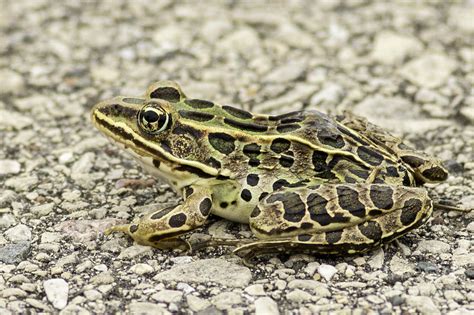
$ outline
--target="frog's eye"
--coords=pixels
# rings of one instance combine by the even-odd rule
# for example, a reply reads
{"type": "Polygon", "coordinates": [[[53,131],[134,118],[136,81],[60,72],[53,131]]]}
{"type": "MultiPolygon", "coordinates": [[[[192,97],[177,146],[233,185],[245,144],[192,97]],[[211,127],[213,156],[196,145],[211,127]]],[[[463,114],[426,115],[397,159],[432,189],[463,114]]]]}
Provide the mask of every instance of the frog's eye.
{"type": "Polygon", "coordinates": [[[150,133],[155,134],[163,131],[167,129],[171,126],[172,119],[170,114],[160,107],[155,106],[151,105],[146,105],[140,112],[138,116],[138,122],[142,129],[150,133]]]}

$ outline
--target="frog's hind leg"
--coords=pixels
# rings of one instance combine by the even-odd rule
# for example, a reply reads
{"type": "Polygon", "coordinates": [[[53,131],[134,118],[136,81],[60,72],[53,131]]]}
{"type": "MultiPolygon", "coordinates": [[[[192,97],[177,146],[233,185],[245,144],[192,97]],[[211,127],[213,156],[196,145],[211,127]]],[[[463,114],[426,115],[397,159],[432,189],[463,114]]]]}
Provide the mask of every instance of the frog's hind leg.
{"type": "Polygon", "coordinates": [[[425,190],[419,188],[381,184],[329,184],[277,191],[264,198],[251,214],[250,225],[253,232],[260,240],[241,246],[235,250],[235,253],[247,259],[259,254],[271,252],[298,251],[326,255],[342,255],[360,253],[387,243],[421,225],[432,213],[432,203],[425,190]]]}
{"type": "Polygon", "coordinates": [[[357,140],[359,134],[368,140],[375,144],[384,148],[390,153],[394,154],[413,169],[418,183],[427,183],[440,182],[447,179],[448,173],[439,160],[429,155],[422,151],[413,148],[403,143],[401,139],[392,135],[386,130],[369,122],[364,118],[348,112],[336,117],[336,119],[340,124],[340,130],[357,140]],[[358,135],[353,132],[354,130],[358,135]]]}

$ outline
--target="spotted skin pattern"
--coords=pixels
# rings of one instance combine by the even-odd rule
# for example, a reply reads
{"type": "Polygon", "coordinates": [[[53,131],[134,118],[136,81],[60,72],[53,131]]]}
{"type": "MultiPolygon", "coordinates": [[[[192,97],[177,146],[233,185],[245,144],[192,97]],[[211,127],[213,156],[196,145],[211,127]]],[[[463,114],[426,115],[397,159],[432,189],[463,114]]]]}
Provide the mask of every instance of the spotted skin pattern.
{"type": "MultiPolygon", "coordinates": [[[[298,111],[276,116],[258,115],[227,105],[219,105],[211,101],[187,98],[178,84],[168,81],[160,81],[149,86],[144,98],[118,97],[97,104],[92,111],[92,120],[99,130],[126,149],[143,167],[154,175],[164,179],[183,196],[183,202],[175,206],[151,212],[129,224],[111,227],[107,232],[125,232],[139,243],[160,248],[184,247],[185,242],[179,236],[204,224],[211,213],[233,221],[249,224],[256,239],[241,240],[235,253],[245,257],[267,252],[300,250],[322,254],[348,254],[362,252],[389,242],[419,226],[429,218],[433,208],[431,200],[421,185],[445,180],[448,174],[440,162],[424,153],[411,148],[385,130],[368,122],[364,118],[348,113],[334,118],[317,111],[298,111]]],[[[209,242],[210,246],[221,244],[218,240],[209,242]]]]}

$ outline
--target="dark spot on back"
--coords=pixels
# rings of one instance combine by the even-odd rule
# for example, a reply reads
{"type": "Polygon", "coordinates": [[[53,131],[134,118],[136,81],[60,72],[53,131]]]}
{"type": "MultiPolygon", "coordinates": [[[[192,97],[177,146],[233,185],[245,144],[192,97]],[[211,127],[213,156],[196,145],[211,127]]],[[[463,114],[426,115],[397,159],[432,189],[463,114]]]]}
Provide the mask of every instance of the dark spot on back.
{"type": "Polygon", "coordinates": [[[298,124],[281,124],[277,126],[276,130],[280,133],[286,133],[294,131],[302,127],[298,124]]]}
{"type": "Polygon", "coordinates": [[[317,136],[317,137],[322,144],[327,145],[331,147],[337,148],[341,148],[344,147],[345,143],[343,137],[338,133],[326,128],[327,129],[322,129],[318,131],[317,136]]]}
{"type": "Polygon", "coordinates": [[[305,242],[309,241],[309,239],[310,241],[312,236],[309,234],[301,234],[299,235],[298,236],[298,241],[305,242]]]}
{"type": "Polygon", "coordinates": [[[212,206],[212,202],[210,198],[204,198],[206,199],[202,200],[199,206],[199,209],[202,215],[204,216],[208,216],[210,212],[212,206]]]}
{"type": "Polygon", "coordinates": [[[181,97],[179,91],[176,89],[172,87],[160,87],[151,92],[150,94],[150,98],[154,98],[161,99],[171,102],[179,102],[181,97]]]}
{"type": "Polygon", "coordinates": [[[243,189],[241,193],[241,198],[245,201],[249,202],[252,198],[252,196],[251,192],[247,189],[243,189]]]}
{"type": "Polygon", "coordinates": [[[161,161],[156,159],[152,159],[154,160],[152,162],[155,167],[158,168],[160,167],[161,161]]]}
{"type": "Polygon", "coordinates": [[[228,207],[228,203],[226,202],[221,202],[220,205],[220,207],[224,209],[228,207]]]}
{"type": "Polygon", "coordinates": [[[392,166],[388,166],[386,169],[387,175],[390,177],[399,177],[399,174],[396,168],[397,167],[392,166]]]}
{"type": "Polygon", "coordinates": [[[274,194],[267,198],[266,203],[273,203],[277,201],[282,202],[283,206],[284,214],[283,216],[285,220],[292,222],[300,222],[303,218],[305,214],[305,205],[300,197],[297,193],[291,192],[282,193],[274,194]]]}
{"type": "Polygon", "coordinates": [[[422,203],[419,199],[415,199],[413,198],[406,201],[405,202],[403,206],[401,216],[400,214],[400,219],[403,225],[407,226],[410,225],[416,221],[417,215],[422,209],[422,203]]]}
{"type": "Polygon", "coordinates": [[[439,167],[434,167],[433,165],[433,167],[426,169],[422,172],[422,175],[426,178],[433,181],[443,181],[447,179],[448,175],[448,174],[443,168],[439,167]]]}
{"type": "Polygon", "coordinates": [[[191,107],[198,109],[212,108],[214,105],[215,104],[209,101],[196,99],[187,99],[186,101],[185,99],[185,103],[191,107]]]}
{"type": "Polygon", "coordinates": [[[188,119],[200,122],[203,122],[211,120],[214,118],[214,115],[206,113],[196,111],[180,110],[179,109],[179,113],[182,118],[188,119]]]}
{"type": "Polygon", "coordinates": [[[369,146],[369,143],[368,143],[364,140],[358,136],[349,131],[348,129],[339,125],[337,128],[338,130],[354,140],[358,143],[364,145],[369,146]]]}
{"type": "Polygon", "coordinates": [[[376,241],[381,240],[382,236],[382,230],[380,226],[377,222],[373,221],[369,221],[358,225],[358,228],[361,233],[366,237],[374,241],[376,241]]]}
{"type": "Polygon", "coordinates": [[[257,158],[260,153],[261,146],[257,144],[253,143],[249,143],[251,144],[246,144],[243,148],[243,153],[247,156],[251,158],[257,158]]]}
{"type": "Polygon", "coordinates": [[[375,207],[382,209],[388,210],[392,208],[394,203],[393,198],[393,193],[394,193],[393,189],[388,186],[384,185],[371,185],[370,188],[370,192],[369,194],[372,201],[375,207]]]}
{"type": "Polygon", "coordinates": [[[210,178],[214,177],[214,176],[204,172],[202,169],[195,167],[187,165],[183,165],[176,167],[174,170],[176,171],[187,172],[195,175],[201,178],[210,178]]]}
{"type": "Polygon", "coordinates": [[[357,153],[361,159],[369,164],[374,166],[379,165],[381,164],[383,160],[383,156],[379,153],[370,148],[365,146],[358,147],[357,152],[357,153]]]}
{"type": "Polygon", "coordinates": [[[326,160],[328,156],[329,155],[325,152],[319,151],[314,151],[312,155],[312,164],[313,162],[314,169],[317,173],[322,172],[327,170],[327,167],[326,160]]]}
{"type": "Polygon", "coordinates": [[[333,216],[329,215],[326,207],[328,202],[325,198],[320,195],[316,193],[312,193],[308,195],[307,200],[308,212],[309,210],[311,220],[312,220],[318,223],[322,226],[326,226],[332,223],[341,222],[348,222],[350,219],[345,217],[341,214],[337,213],[333,216]]]}
{"type": "Polygon", "coordinates": [[[194,193],[194,189],[190,186],[187,186],[185,189],[184,193],[184,197],[187,198],[193,194],[194,193]]]}
{"type": "Polygon", "coordinates": [[[222,168],[221,167],[221,165],[220,161],[217,160],[213,157],[209,157],[207,160],[207,164],[212,167],[218,169],[222,168]]]}
{"type": "Polygon", "coordinates": [[[259,177],[258,174],[249,174],[247,177],[247,184],[251,186],[255,186],[257,185],[259,181],[259,177]]]}
{"type": "Polygon", "coordinates": [[[406,163],[415,168],[419,167],[425,163],[425,160],[416,156],[404,155],[405,156],[401,156],[402,161],[406,163]]]}
{"type": "Polygon", "coordinates": [[[350,187],[341,185],[337,187],[337,193],[339,206],[343,209],[347,210],[353,215],[361,218],[365,216],[365,207],[360,201],[358,197],[358,192],[350,187]]]}
{"type": "Polygon", "coordinates": [[[258,216],[261,212],[260,208],[257,205],[252,212],[250,216],[251,217],[253,218],[258,216]]]}
{"type": "Polygon", "coordinates": [[[334,244],[341,240],[342,235],[342,231],[329,231],[331,232],[326,232],[326,233],[325,237],[327,242],[330,244],[334,244]]]}
{"type": "Polygon", "coordinates": [[[138,225],[134,224],[132,224],[129,229],[130,233],[135,233],[138,229],[138,225]]]}
{"type": "Polygon", "coordinates": [[[159,219],[171,212],[175,207],[176,206],[172,206],[170,207],[169,207],[162,209],[157,212],[156,212],[152,215],[151,215],[150,219],[155,220],[159,219]]]}
{"type": "Polygon", "coordinates": [[[259,197],[259,201],[260,201],[265,198],[265,197],[269,195],[269,193],[267,192],[262,192],[259,197]]]}
{"type": "Polygon", "coordinates": [[[276,181],[275,181],[272,186],[273,190],[274,191],[275,191],[285,186],[288,186],[289,184],[290,183],[286,180],[284,179],[280,179],[276,181]]]}
{"type": "Polygon", "coordinates": [[[291,143],[289,140],[282,138],[277,138],[272,141],[270,148],[272,151],[278,154],[283,153],[281,152],[287,151],[290,147],[291,143]]]}
{"type": "Polygon", "coordinates": [[[251,123],[242,122],[227,118],[224,118],[224,123],[235,128],[245,131],[256,132],[265,132],[268,130],[268,126],[251,123]]]}
{"type": "Polygon", "coordinates": [[[249,119],[253,117],[253,116],[251,113],[241,109],[230,106],[225,105],[221,107],[223,108],[222,109],[231,115],[237,118],[244,119],[249,119]]]}
{"type": "Polygon", "coordinates": [[[294,161],[295,160],[291,157],[285,156],[281,156],[279,160],[279,162],[282,167],[289,168],[293,165],[294,161]]]}
{"type": "Polygon", "coordinates": [[[235,143],[234,145],[235,138],[228,134],[224,133],[210,133],[208,137],[208,139],[210,143],[214,148],[215,149],[223,154],[229,154],[235,150],[235,143]]]}
{"type": "Polygon", "coordinates": [[[183,226],[186,222],[187,218],[186,214],[182,213],[178,213],[170,217],[168,223],[171,227],[175,228],[183,226]]]}
{"type": "Polygon", "coordinates": [[[381,215],[383,212],[381,210],[375,209],[373,209],[369,211],[369,216],[374,217],[381,215]]]}

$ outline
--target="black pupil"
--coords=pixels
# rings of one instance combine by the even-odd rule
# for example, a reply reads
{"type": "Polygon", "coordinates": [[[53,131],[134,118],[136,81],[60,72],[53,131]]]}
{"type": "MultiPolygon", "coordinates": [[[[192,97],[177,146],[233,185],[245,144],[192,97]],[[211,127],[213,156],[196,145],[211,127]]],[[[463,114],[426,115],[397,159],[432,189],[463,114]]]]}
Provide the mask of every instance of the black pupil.
{"type": "Polygon", "coordinates": [[[143,118],[149,123],[153,123],[159,120],[159,116],[156,112],[152,110],[145,111],[143,118]]]}

